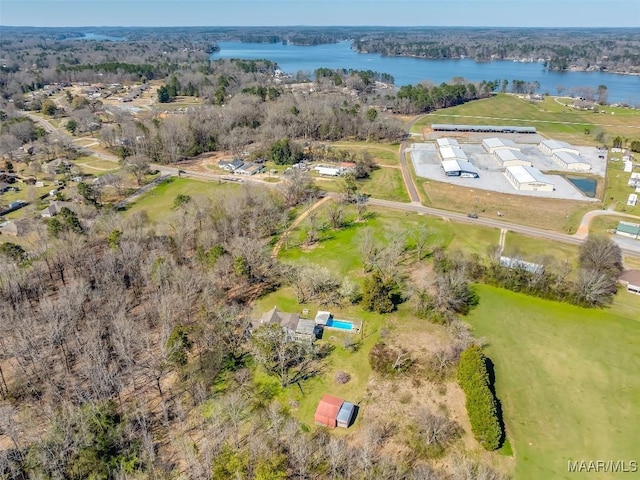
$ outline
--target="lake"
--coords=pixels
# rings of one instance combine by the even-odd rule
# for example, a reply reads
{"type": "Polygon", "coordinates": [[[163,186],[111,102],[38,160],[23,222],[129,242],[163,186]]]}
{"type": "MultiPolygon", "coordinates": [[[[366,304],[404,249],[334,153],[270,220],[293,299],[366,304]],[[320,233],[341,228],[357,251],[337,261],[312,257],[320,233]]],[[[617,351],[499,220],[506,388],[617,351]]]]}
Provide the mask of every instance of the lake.
{"type": "Polygon", "coordinates": [[[267,59],[277,63],[280,69],[287,73],[294,74],[300,71],[312,73],[316,69],[322,67],[334,69],[343,68],[361,70],[369,70],[390,74],[394,77],[396,86],[415,84],[425,80],[438,84],[451,81],[452,77],[462,77],[470,81],[479,82],[483,80],[514,79],[530,82],[539,81],[540,87],[537,93],[546,93],[557,96],[559,86],[563,87],[565,95],[575,88],[589,87],[595,90],[600,85],[607,86],[609,103],[626,103],[633,106],[640,106],[640,76],[625,75],[599,72],[560,72],[548,71],[539,63],[522,63],[510,61],[497,61],[478,63],[471,59],[432,60],[406,57],[391,57],[378,54],[360,54],[351,49],[350,42],[345,41],[340,43],[314,46],[300,46],[277,43],[272,44],[231,42],[219,42],[220,50],[211,54],[210,58],[214,60],[224,58],[255,59],[267,59]]]}

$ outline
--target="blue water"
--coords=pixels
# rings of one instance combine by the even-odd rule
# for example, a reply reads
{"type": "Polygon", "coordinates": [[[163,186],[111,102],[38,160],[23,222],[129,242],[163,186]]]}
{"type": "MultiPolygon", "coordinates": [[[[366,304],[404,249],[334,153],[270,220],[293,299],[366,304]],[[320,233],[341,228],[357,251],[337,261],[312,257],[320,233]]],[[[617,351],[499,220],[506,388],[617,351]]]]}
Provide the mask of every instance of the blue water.
{"type": "Polygon", "coordinates": [[[87,33],[83,33],[83,37],[76,37],[71,39],[91,40],[100,41],[123,41],[127,39],[125,37],[107,36],[109,35],[98,34],[89,32],[87,33]]]}
{"type": "Polygon", "coordinates": [[[375,71],[390,74],[394,77],[396,86],[416,84],[422,81],[428,81],[438,84],[451,81],[456,76],[474,82],[506,79],[510,81],[514,79],[541,83],[537,93],[559,95],[559,86],[564,90],[564,94],[574,93],[579,94],[578,89],[586,87],[596,90],[599,85],[607,86],[609,103],[621,102],[634,106],[640,106],[640,76],[624,75],[600,72],[558,72],[546,71],[541,63],[521,63],[509,61],[496,61],[480,63],[471,59],[447,60],[433,60],[405,57],[393,57],[376,54],[359,54],[350,49],[350,41],[333,44],[313,46],[286,45],[281,43],[270,44],[231,42],[219,42],[220,50],[212,53],[210,57],[213,60],[223,58],[258,59],[267,59],[277,63],[280,69],[287,73],[294,74],[300,71],[311,73],[316,69],[322,67],[334,69],[340,68],[375,71]]]}
{"type": "Polygon", "coordinates": [[[581,191],[588,197],[594,198],[596,194],[597,185],[597,181],[591,178],[577,177],[565,176],[565,178],[581,191]]]}
{"type": "Polygon", "coordinates": [[[329,319],[326,324],[327,327],[330,327],[338,329],[347,330],[352,330],[353,328],[353,322],[331,319],[329,319]]]}

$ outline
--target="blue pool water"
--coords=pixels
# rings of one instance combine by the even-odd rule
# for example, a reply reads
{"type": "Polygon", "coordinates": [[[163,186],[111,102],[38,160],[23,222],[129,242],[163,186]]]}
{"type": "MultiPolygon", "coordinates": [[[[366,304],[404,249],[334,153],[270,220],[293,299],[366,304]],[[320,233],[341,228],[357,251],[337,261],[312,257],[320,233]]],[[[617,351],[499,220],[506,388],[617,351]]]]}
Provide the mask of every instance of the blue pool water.
{"type": "Polygon", "coordinates": [[[348,321],[334,320],[336,319],[329,319],[326,324],[326,327],[330,327],[338,329],[347,330],[352,330],[353,328],[353,323],[348,321]]]}

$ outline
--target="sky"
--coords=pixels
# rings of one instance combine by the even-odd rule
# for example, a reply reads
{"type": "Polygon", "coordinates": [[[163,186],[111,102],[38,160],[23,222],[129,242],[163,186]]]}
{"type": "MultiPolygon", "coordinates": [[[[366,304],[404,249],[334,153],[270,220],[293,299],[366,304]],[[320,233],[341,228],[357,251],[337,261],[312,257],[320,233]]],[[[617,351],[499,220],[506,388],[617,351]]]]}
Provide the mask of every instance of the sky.
{"type": "Polygon", "coordinates": [[[207,0],[0,0],[0,25],[10,25],[47,27],[56,26],[234,26],[341,25],[358,26],[363,25],[386,26],[496,26],[519,27],[640,27],[640,0],[207,0]]]}

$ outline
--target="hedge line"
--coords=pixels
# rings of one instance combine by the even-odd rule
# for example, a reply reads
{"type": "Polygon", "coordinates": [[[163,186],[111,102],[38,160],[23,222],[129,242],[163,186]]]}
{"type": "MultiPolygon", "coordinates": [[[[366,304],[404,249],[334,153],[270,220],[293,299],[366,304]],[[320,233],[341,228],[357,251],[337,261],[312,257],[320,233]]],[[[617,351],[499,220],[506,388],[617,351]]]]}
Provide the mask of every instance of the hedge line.
{"type": "Polygon", "coordinates": [[[490,388],[489,375],[486,366],[486,359],[479,347],[473,345],[461,354],[458,370],[458,381],[466,395],[466,407],[474,436],[484,448],[490,451],[497,449],[500,445],[503,434],[501,422],[498,415],[496,400],[490,388]]]}

